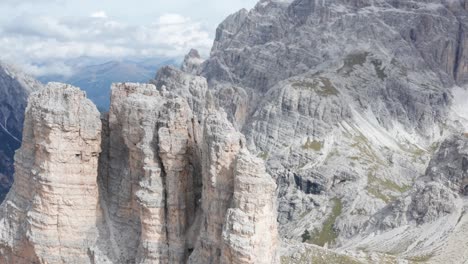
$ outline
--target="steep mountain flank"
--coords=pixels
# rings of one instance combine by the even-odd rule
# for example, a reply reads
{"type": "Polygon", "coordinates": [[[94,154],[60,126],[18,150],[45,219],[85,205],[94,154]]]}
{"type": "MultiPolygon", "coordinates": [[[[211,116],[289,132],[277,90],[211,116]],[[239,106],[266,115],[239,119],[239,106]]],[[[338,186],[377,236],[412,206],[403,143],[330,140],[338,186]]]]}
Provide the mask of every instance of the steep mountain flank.
{"type": "MultiPolygon", "coordinates": [[[[350,241],[361,232],[394,202],[415,186],[414,199],[437,203],[436,195],[447,196],[440,206],[436,206],[427,221],[439,223],[433,226],[442,230],[454,230],[440,218],[451,208],[458,208],[461,215],[463,206],[445,190],[449,185],[461,185],[451,175],[449,168],[443,167],[438,175],[442,186],[431,182],[418,185],[420,176],[424,175],[430,160],[439,160],[434,154],[441,142],[453,135],[460,135],[467,132],[467,95],[466,41],[467,13],[465,1],[393,1],[388,0],[368,1],[324,1],[302,0],[288,1],[262,0],[250,11],[242,10],[230,16],[218,27],[211,55],[200,67],[198,74],[206,77],[217,104],[224,108],[230,121],[246,135],[248,149],[266,161],[268,172],[276,179],[278,186],[280,235],[287,238],[339,249],[350,241]]],[[[397,248],[384,247],[383,252],[410,257],[409,252],[417,256],[427,253],[420,247],[413,247],[397,236],[395,242],[401,245],[397,248]]],[[[415,214],[424,208],[412,207],[409,214],[415,214]]]]}
{"type": "Polygon", "coordinates": [[[39,89],[43,86],[37,81],[12,67],[0,62],[0,150],[0,200],[1,202],[11,186],[13,182],[13,158],[15,150],[20,147],[22,130],[24,119],[24,112],[26,107],[28,95],[33,91],[39,89]]]}

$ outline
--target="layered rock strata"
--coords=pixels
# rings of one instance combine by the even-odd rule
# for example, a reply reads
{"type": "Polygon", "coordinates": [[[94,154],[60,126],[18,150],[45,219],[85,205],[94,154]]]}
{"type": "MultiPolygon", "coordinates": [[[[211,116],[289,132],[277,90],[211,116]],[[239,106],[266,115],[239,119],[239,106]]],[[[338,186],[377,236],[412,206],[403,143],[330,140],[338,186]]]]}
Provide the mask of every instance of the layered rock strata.
{"type": "Polygon", "coordinates": [[[0,209],[0,263],[89,263],[88,248],[95,243],[99,234],[96,221],[101,217],[97,179],[98,157],[101,150],[101,124],[98,111],[79,89],[66,85],[51,83],[43,90],[32,95],[26,111],[22,145],[15,157],[16,172],[14,185],[0,209]]]}
{"type": "MultiPolygon", "coordinates": [[[[465,133],[467,122],[466,104],[457,102],[466,97],[466,38],[467,12],[464,1],[357,1],[262,0],[250,11],[242,10],[228,17],[217,29],[215,41],[210,56],[201,66],[198,74],[207,78],[215,102],[228,112],[228,119],[245,134],[248,150],[265,160],[268,172],[278,183],[278,208],[280,232],[283,237],[333,248],[355,243],[357,237],[398,199],[423,200],[431,205],[413,204],[408,210],[423,222],[432,222],[442,230],[453,230],[452,226],[445,229],[444,215],[461,212],[460,200],[452,199],[453,193],[463,192],[465,182],[452,177],[452,167],[443,165],[427,177],[438,178],[436,182],[420,182],[420,176],[425,175],[430,160],[441,160],[433,156],[439,144],[449,137],[465,133]],[[411,199],[406,195],[414,186],[418,190],[411,199]],[[427,210],[431,211],[426,217],[420,216],[427,210]]],[[[411,240],[402,235],[394,239],[399,248],[385,247],[367,248],[398,255],[425,249],[418,247],[412,248],[411,240]]],[[[386,245],[382,236],[375,244],[386,245]]],[[[461,158],[460,152],[452,151],[452,156],[461,158]]],[[[403,220],[398,227],[406,226],[403,220]]]]}
{"type": "MultiPolygon", "coordinates": [[[[175,91],[168,91],[165,86],[157,87],[151,84],[115,84],[112,88],[111,108],[109,114],[101,116],[95,107],[79,89],[63,84],[51,83],[43,90],[32,95],[27,108],[23,144],[16,157],[17,174],[15,184],[1,208],[0,231],[0,262],[5,263],[225,263],[247,263],[278,262],[275,194],[276,186],[266,172],[262,161],[252,156],[245,147],[245,139],[227,120],[226,115],[208,103],[202,112],[203,121],[199,120],[186,99],[175,91]],[[239,224],[249,228],[243,231],[238,229],[239,224]]],[[[184,86],[173,87],[184,91],[184,86]]]]}
{"type": "Polygon", "coordinates": [[[109,117],[109,169],[107,178],[102,181],[106,182],[105,191],[109,212],[120,254],[119,261],[135,261],[139,263],[182,263],[186,260],[187,248],[185,242],[185,233],[195,213],[195,184],[193,164],[192,153],[196,152],[197,128],[193,127],[192,113],[187,103],[179,97],[167,98],[160,94],[153,85],[119,84],[112,88],[112,101],[109,117]]]}
{"type": "MultiPolygon", "coordinates": [[[[252,228],[242,245],[235,239],[226,244],[226,252],[235,247],[244,247],[243,255],[234,255],[225,259],[223,263],[238,263],[237,259],[247,258],[244,263],[255,263],[259,258],[255,255],[259,247],[263,246],[257,235],[263,239],[269,236],[272,250],[277,246],[274,196],[275,192],[275,185],[263,169],[255,169],[249,172],[244,166],[244,173],[252,177],[256,175],[262,180],[252,181],[248,189],[242,186],[235,187],[235,181],[243,176],[236,174],[235,162],[243,149],[243,156],[248,156],[243,136],[233,128],[222,113],[209,107],[203,110],[203,122],[197,118],[185,100],[177,95],[184,91],[184,86],[173,86],[168,91],[165,85],[161,85],[159,91],[152,85],[119,84],[113,87],[111,110],[109,116],[109,169],[106,181],[106,192],[111,221],[115,229],[114,236],[120,252],[119,261],[134,261],[141,263],[220,263],[223,246],[223,226],[235,224],[232,219],[226,217],[229,208],[237,208],[246,212],[244,221],[250,221],[252,228]],[[245,200],[254,186],[265,191],[264,198],[250,202],[250,206],[242,204],[238,205],[234,194],[247,196],[239,199],[245,200]],[[139,236],[140,239],[129,243],[128,239],[139,236]],[[133,254],[135,248],[139,249],[133,254]]],[[[260,251],[264,259],[276,260],[278,256],[270,251],[260,251]]],[[[192,101],[192,108],[197,109],[196,101],[192,101]]],[[[262,166],[262,161],[256,161],[257,166],[262,166]]]]}

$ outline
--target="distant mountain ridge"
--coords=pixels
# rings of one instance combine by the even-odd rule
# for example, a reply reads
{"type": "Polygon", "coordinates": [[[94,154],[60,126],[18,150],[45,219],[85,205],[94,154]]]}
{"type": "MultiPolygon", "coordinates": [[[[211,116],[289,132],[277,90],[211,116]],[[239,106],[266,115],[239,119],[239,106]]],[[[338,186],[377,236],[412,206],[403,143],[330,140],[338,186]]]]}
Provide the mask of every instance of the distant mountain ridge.
{"type": "Polygon", "coordinates": [[[87,92],[88,97],[97,105],[101,112],[108,110],[110,102],[109,97],[111,84],[117,82],[132,82],[147,83],[150,79],[154,77],[155,72],[163,65],[174,65],[178,62],[173,59],[159,59],[133,60],[112,60],[103,62],[103,59],[96,59],[84,57],[71,60],[68,64],[74,71],[71,76],[62,76],[54,75],[38,77],[43,83],[54,82],[58,82],[67,83],[78,87],[87,92]]]}

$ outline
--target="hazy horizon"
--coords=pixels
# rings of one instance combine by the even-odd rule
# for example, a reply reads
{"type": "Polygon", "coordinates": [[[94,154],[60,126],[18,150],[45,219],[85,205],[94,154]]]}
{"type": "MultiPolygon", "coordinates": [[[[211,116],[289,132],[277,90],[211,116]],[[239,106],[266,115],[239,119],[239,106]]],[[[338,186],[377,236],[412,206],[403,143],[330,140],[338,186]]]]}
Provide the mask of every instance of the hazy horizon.
{"type": "Polygon", "coordinates": [[[68,74],[73,70],[65,63],[69,60],[84,57],[114,60],[133,58],[180,58],[192,48],[198,49],[205,57],[209,53],[217,26],[226,16],[243,8],[251,9],[258,0],[237,0],[225,2],[211,0],[207,1],[189,0],[157,1],[141,0],[137,4],[121,0],[114,1],[108,0],[99,1],[85,0],[35,0],[5,0],[0,3],[0,13],[4,13],[0,20],[0,59],[21,68],[28,73],[37,76],[56,74],[68,74]]]}

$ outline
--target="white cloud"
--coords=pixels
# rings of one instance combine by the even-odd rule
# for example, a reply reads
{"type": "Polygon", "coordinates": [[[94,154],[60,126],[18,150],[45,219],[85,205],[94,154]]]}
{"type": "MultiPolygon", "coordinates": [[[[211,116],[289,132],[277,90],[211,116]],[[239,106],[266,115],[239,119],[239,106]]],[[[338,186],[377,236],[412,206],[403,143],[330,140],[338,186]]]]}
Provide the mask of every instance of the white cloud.
{"type": "Polygon", "coordinates": [[[49,3],[47,4],[54,3],[60,3],[64,1],[65,0],[1,0],[0,3],[0,5],[11,5],[15,6],[22,5],[29,5],[41,3],[49,3]]]}
{"type": "Polygon", "coordinates": [[[65,66],[67,60],[83,56],[99,58],[166,57],[181,57],[192,48],[196,48],[207,55],[212,43],[211,35],[204,29],[200,23],[179,14],[165,14],[156,19],[151,25],[134,25],[111,19],[102,11],[97,11],[90,16],[96,19],[84,18],[56,18],[48,16],[38,16],[24,15],[0,25],[0,58],[12,63],[18,64],[34,75],[59,74],[70,74],[70,69],[65,66]]]}
{"type": "Polygon", "coordinates": [[[98,11],[93,13],[89,16],[92,18],[100,18],[104,19],[109,17],[107,15],[106,12],[102,11],[98,11]]]}
{"type": "Polygon", "coordinates": [[[168,25],[178,25],[183,24],[188,22],[188,19],[178,14],[163,14],[165,15],[160,16],[158,20],[157,24],[161,26],[168,25]]]}

